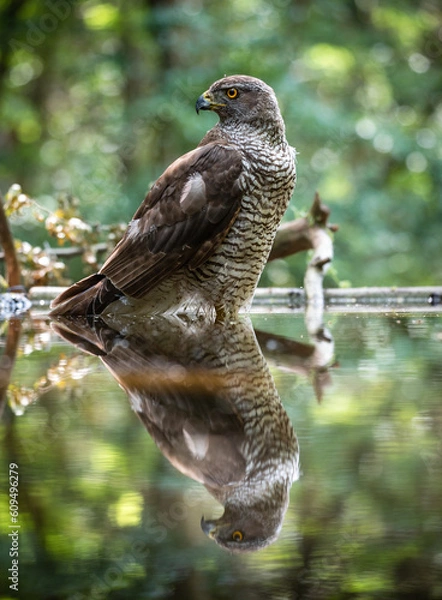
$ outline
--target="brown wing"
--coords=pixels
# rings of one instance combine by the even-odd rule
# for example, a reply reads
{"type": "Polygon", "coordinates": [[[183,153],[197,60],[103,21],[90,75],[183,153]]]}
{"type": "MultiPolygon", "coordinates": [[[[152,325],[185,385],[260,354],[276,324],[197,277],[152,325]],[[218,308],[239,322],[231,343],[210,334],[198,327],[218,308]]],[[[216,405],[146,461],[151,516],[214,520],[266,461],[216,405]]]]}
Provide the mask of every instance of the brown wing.
{"type": "Polygon", "coordinates": [[[239,186],[238,179],[242,171],[241,154],[233,148],[219,144],[213,143],[198,148],[175,161],[155,183],[131,221],[123,238],[103,266],[100,272],[108,277],[116,287],[127,295],[141,299],[160,281],[180,267],[196,268],[210,256],[223,240],[235,219],[239,210],[242,193],[239,186]]]}

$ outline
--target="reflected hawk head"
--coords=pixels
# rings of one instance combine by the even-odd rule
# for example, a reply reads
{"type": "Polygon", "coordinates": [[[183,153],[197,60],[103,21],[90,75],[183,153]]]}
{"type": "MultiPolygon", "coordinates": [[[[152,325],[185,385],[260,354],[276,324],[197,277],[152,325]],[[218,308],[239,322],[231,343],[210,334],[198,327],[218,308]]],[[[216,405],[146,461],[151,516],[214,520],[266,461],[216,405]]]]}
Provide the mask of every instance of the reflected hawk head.
{"type": "Polygon", "coordinates": [[[233,553],[257,551],[271,544],[278,538],[287,506],[284,501],[282,505],[276,503],[275,507],[263,506],[226,506],[224,514],[219,519],[207,520],[202,516],[201,525],[203,532],[220,546],[233,553]]]}

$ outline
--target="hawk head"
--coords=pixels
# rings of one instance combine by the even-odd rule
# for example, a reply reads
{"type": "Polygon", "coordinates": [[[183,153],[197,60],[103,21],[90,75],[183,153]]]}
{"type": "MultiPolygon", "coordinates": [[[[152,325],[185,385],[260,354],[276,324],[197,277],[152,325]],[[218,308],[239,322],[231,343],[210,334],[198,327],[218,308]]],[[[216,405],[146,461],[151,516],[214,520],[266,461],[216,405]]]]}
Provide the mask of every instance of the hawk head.
{"type": "Polygon", "coordinates": [[[219,519],[207,520],[202,516],[201,527],[204,533],[227,551],[238,553],[255,551],[263,548],[271,544],[278,538],[287,506],[287,500],[278,498],[271,502],[259,503],[254,506],[239,506],[226,504],[224,514],[219,519]]]}
{"type": "Polygon", "coordinates": [[[253,77],[242,75],[233,75],[219,80],[213,83],[208,90],[199,97],[196,103],[196,110],[212,110],[219,115],[221,123],[231,122],[251,122],[282,121],[279,106],[273,89],[261,80],[253,77]]]}

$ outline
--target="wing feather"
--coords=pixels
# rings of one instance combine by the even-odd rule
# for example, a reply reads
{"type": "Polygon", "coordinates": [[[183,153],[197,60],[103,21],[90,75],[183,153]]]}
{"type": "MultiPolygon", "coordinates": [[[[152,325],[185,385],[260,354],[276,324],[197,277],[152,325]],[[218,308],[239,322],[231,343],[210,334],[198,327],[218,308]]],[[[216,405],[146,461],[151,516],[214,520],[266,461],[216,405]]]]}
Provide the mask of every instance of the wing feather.
{"type": "Polygon", "coordinates": [[[179,268],[187,266],[191,269],[200,265],[210,257],[227,234],[239,211],[242,194],[238,181],[243,167],[240,153],[234,147],[213,143],[198,148],[175,161],[156,182],[135,214],[124,236],[99,272],[107,276],[117,288],[127,295],[137,298],[142,298],[163,279],[179,268]]]}

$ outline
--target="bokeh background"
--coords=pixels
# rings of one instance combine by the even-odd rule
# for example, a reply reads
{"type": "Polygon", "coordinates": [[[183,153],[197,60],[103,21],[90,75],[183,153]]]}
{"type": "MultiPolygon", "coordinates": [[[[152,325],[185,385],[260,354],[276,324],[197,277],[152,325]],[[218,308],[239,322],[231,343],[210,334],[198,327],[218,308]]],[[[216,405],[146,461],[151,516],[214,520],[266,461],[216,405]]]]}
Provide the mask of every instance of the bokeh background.
{"type": "MultiPolygon", "coordinates": [[[[441,283],[442,167],[442,7],[438,0],[233,0],[133,0],[129,1],[1,0],[0,5],[0,187],[3,193],[16,182],[42,205],[53,210],[59,197],[68,194],[78,198],[82,218],[91,223],[128,222],[152,182],[175,157],[193,148],[216,120],[215,114],[195,115],[194,100],[216,79],[226,74],[245,73],[260,77],[273,86],[280,101],[290,142],[298,149],[299,180],[286,220],[307,211],[316,189],[332,210],[331,220],[341,227],[335,238],[336,259],[327,285],[428,285],[441,283]]],[[[306,259],[295,257],[268,265],[261,282],[266,285],[301,285],[306,259]]],[[[47,233],[29,210],[12,221],[15,236],[35,244],[44,244],[47,233]]]]}

